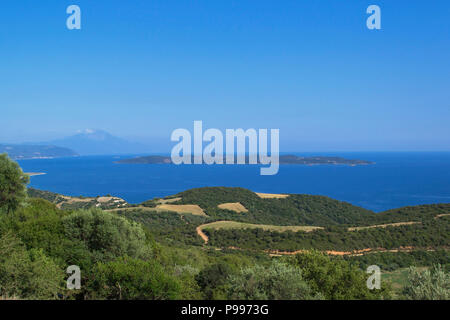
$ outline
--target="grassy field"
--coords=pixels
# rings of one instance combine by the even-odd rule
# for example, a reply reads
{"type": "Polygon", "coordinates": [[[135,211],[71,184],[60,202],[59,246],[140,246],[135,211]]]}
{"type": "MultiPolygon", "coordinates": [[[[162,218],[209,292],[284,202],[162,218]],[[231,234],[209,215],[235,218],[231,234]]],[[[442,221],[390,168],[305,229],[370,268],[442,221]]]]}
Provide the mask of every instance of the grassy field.
{"type": "Polygon", "coordinates": [[[227,203],[219,204],[217,208],[229,210],[239,213],[244,212],[248,212],[248,211],[241,203],[237,202],[233,203],[227,203]]]}
{"type": "Polygon", "coordinates": [[[286,198],[290,195],[286,194],[278,194],[260,193],[255,193],[261,198],[265,199],[269,199],[278,198],[276,199],[286,198]]]}
{"type": "MultiPolygon", "coordinates": [[[[408,280],[409,268],[403,268],[390,272],[382,272],[382,281],[387,281],[391,282],[394,293],[396,298],[401,298],[401,293],[405,285],[407,284],[408,280]]],[[[418,270],[421,271],[428,269],[428,267],[417,267],[418,270]]]]}
{"type": "Polygon", "coordinates": [[[182,205],[166,204],[162,204],[155,207],[156,211],[170,211],[178,213],[189,213],[194,215],[207,216],[203,210],[197,205],[182,205]]]}
{"type": "Polygon", "coordinates": [[[197,205],[181,205],[165,204],[161,204],[154,207],[148,207],[142,206],[123,208],[116,208],[105,211],[139,211],[139,210],[156,212],[159,213],[170,212],[174,212],[180,214],[190,214],[194,215],[207,217],[204,211],[197,205]]]}

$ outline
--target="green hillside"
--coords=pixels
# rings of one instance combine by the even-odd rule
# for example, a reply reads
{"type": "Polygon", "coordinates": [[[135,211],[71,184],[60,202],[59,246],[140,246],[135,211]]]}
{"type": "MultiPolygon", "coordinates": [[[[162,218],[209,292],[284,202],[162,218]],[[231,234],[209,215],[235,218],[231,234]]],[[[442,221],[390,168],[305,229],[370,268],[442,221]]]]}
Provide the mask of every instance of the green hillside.
{"type": "Polygon", "coordinates": [[[241,188],[209,187],[189,190],[163,199],[151,199],[140,205],[114,202],[116,198],[110,196],[93,198],[71,197],[34,189],[28,189],[28,197],[21,201],[12,212],[0,214],[0,270],[5,276],[0,276],[0,296],[44,299],[52,299],[62,295],[63,299],[225,299],[243,298],[240,286],[245,285],[249,274],[263,287],[276,281],[280,291],[266,297],[275,299],[288,295],[296,299],[372,299],[405,298],[411,288],[407,267],[414,266],[430,271],[432,266],[444,265],[444,271],[434,268],[435,272],[448,272],[450,239],[450,204],[425,205],[401,208],[377,213],[323,196],[301,195],[285,195],[272,198],[241,188]],[[79,293],[69,292],[62,287],[65,266],[76,264],[84,270],[83,277],[85,285],[79,293]],[[382,290],[370,292],[365,286],[365,267],[378,264],[386,274],[382,290]],[[192,214],[185,211],[190,207],[203,209],[204,215],[192,214]],[[26,267],[11,270],[11,265],[24,262],[26,267]],[[17,275],[21,282],[11,282],[17,275]],[[297,252],[295,256],[286,255],[290,252],[297,252]],[[240,210],[234,212],[237,203],[240,210]]]}

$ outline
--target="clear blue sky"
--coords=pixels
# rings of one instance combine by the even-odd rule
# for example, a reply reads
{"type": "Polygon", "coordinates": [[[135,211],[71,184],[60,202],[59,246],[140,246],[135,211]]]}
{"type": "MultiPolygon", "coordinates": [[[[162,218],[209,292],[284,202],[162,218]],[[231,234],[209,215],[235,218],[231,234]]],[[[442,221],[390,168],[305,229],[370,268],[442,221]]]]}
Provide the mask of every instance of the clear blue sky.
{"type": "Polygon", "coordinates": [[[351,0],[268,1],[262,0],[184,0],[70,1],[2,0],[0,7],[0,142],[42,141],[73,134],[78,130],[88,128],[104,129],[118,136],[170,144],[170,133],[177,128],[192,128],[193,120],[203,120],[205,127],[226,128],[280,128],[282,151],[389,150],[450,150],[450,1],[373,0],[369,1],[351,0]],[[382,12],[382,30],[372,31],[366,28],[366,8],[371,4],[380,5],[382,12]],[[71,31],[66,28],[66,7],[72,4],[80,5],[82,13],[82,29],[71,31]]]}

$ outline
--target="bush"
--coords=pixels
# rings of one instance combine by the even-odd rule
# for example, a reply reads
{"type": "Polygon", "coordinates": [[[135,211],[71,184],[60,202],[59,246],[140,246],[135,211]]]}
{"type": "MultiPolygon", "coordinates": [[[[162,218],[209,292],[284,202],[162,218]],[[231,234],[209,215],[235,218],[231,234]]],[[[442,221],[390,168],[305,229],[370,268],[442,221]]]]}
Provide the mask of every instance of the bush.
{"type": "Polygon", "coordinates": [[[390,290],[384,283],[380,289],[369,290],[366,285],[367,277],[366,273],[339,257],[333,259],[328,256],[317,251],[311,251],[311,252],[299,254],[289,261],[294,265],[301,268],[303,276],[315,293],[320,293],[327,299],[378,299],[391,297],[390,290]]]}
{"type": "Polygon", "coordinates": [[[94,276],[87,282],[87,286],[85,297],[89,299],[137,300],[148,299],[154,300],[177,299],[180,294],[180,286],[173,276],[168,275],[160,264],[155,261],[144,261],[127,257],[123,257],[107,263],[98,263],[95,267],[93,271],[94,276]]]}
{"type": "Polygon", "coordinates": [[[303,279],[300,269],[280,262],[274,262],[268,267],[264,267],[260,265],[244,268],[238,275],[230,276],[229,291],[229,297],[232,299],[257,300],[295,300],[318,299],[323,297],[319,294],[313,294],[312,290],[303,279]]]}
{"type": "Polygon", "coordinates": [[[414,267],[411,267],[409,271],[408,282],[404,289],[403,293],[406,299],[419,300],[450,300],[450,273],[444,271],[439,264],[434,266],[431,270],[420,272],[414,267]]]}
{"type": "Polygon", "coordinates": [[[206,299],[212,299],[223,298],[223,285],[227,282],[228,278],[232,271],[229,265],[222,262],[221,263],[217,263],[207,267],[200,272],[196,277],[196,281],[203,292],[206,299]]]}
{"type": "Polygon", "coordinates": [[[66,235],[69,239],[81,241],[92,254],[94,262],[104,262],[113,260],[114,258],[126,255],[135,258],[141,258],[145,259],[151,257],[151,248],[145,232],[141,225],[109,212],[105,212],[99,209],[90,209],[76,212],[62,219],[62,221],[66,235]]]}
{"type": "Polygon", "coordinates": [[[15,297],[23,299],[49,299],[56,298],[59,293],[63,292],[63,286],[64,274],[63,270],[59,268],[53,260],[45,255],[42,250],[32,249],[28,252],[24,245],[16,236],[11,233],[7,233],[0,238],[0,296],[15,297]]]}

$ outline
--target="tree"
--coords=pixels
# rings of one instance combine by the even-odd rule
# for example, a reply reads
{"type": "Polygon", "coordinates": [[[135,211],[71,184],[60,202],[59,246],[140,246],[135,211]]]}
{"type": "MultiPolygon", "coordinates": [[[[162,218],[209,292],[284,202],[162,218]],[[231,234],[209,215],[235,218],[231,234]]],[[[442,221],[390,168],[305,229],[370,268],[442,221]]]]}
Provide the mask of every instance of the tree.
{"type": "Polygon", "coordinates": [[[367,279],[367,274],[362,270],[351,264],[340,257],[332,258],[318,251],[313,251],[296,255],[290,262],[302,270],[303,277],[311,287],[314,292],[323,294],[327,300],[344,299],[344,300],[353,299],[375,299],[390,298],[390,289],[387,284],[383,282],[380,289],[369,290],[366,283],[367,279]]]}
{"type": "Polygon", "coordinates": [[[411,267],[409,271],[408,282],[403,291],[406,299],[419,300],[450,300],[450,273],[444,271],[440,264],[433,266],[432,270],[426,270],[422,272],[418,271],[415,267],[411,267]]]}
{"type": "Polygon", "coordinates": [[[133,258],[139,258],[146,259],[151,257],[151,246],[146,233],[142,226],[136,222],[132,222],[125,218],[120,217],[113,213],[106,212],[96,208],[87,210],[81,210],[63,218],[62,221],[66,237],[73,241],[81,241],[92,254],[93,261],[98,262],[107,262],[121,256],[129,256],[133,258]]]}
{"type": "Polygon", "coordinates": [[[10,159],[5,152],[5,154],[0,154],[0,210],[5,210],[8,214],[17,208],[20,204],[27,196],[26,191],[26,186],[29,181],[29,177],[25,175],[18,164],[10,159]]]}
{"type": "Polygon", "coordinates": [[[196,276],[196,280],[199,286],[204,293],[206,299],[211,299],[218,298],[222,295],[221,288],[226,282],[228,278],[232,271],[230,266],[225,263],[221,262],[209,266],[204,269],[196,276]]]}
{"type": "Polygon", "coordinates": [[[268,267],[257,265],[245,268],[241,270],[240,274],[230,276],[229,281],[229,295],[231,299],[252,300],[299,300],[320,299],[323,297],[319,294],[314,294],[308,284],[303,280],[301,271],[299,268],[276,261],[268,267]]]}
{"type": "Polygon", "coordinates": [[[177,299],[180,294],[180,285],[173,276],[169,275],[156,260],[144,261],[127,257],[122,257],[107,263],[99,263],[95,266],[92,278],[87,281],[85,297],[89,299],[137,300],[156,300],[177,299]]]}
{"type": "Polygon", "coordinates": [[[42,250],[34,249],[27,251],[23,243],[13,233],[9,232],[0,237],[0,297],[28,299],[55,299],[59,293],[64,292],[63,282],[65,274],[61,268],[57,266],[55,262],[44,254],[42,250]]]}

